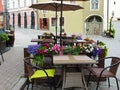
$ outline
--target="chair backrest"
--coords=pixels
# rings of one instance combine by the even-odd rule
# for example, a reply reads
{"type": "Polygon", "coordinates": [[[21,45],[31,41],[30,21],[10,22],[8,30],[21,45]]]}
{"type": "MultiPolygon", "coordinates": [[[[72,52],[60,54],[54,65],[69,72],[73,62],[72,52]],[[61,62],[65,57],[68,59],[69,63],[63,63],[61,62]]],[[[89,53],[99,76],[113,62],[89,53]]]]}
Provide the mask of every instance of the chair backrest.
{"type": "MultiPolygon", "coordinates": [[[[30,55],[27,51],[27,48],[24,48],[23,50],[24,54],[24,58],[27,57],[31,56],[30,55]]],[[[28,73],[28,71],[26,66],[27,64],[26,65],[24,61],[24,72],[26,77],[28,73]]]]}
{"type": "Polygon", "coordinates": [[[109,71],[110,71],[115,75],[116,75],[120,62],[120,58],[116,57],[112,57],[112,59],[109,71]]]}
{"type": "Polygon", "coordinates": [[[30,55],[27,51],[28,48],[24,48],[24,58],[27,57],[31,56],[30,55]]]}
{"type": "Polygon", "coordinates": [[[43,55],[45,56],[44,59],[44,66],[43,64],[44,68],[49,68],[53,67],[53,56],[51,52],[50,54],[43,55]]]}
{"type": "Polygon", "coordinates": [[[26,68],[26,73],[28,74],[26,74],[29,78],[32,74],[33,76],[34,71],[32,66],[31,63],[31,59],[33,59],[29,57],[25,57],[24,60],[24,61],[26,68]]]}
{"type": "Polygon", "coordinates": [[[104,60],[105,56],[105,49],[102,49],[99,53],[98,55],[98,59],[101,61],[98,61],[98,65],[97,63],[98,67],[103,68],[105,67],[105,58],[104,60]]]}

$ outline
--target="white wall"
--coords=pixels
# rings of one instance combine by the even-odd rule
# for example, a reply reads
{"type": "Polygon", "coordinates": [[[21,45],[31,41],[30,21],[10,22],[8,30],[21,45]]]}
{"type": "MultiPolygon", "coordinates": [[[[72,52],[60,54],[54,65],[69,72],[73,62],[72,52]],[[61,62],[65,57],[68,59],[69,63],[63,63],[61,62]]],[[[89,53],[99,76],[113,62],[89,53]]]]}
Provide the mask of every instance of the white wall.
{"type": "MultiPolygon", "coordinates": [[[[113,20],[115,20],[119,17],[120,19],[120,0],[109,0],[109,19],[109,21],[112,16],[113,11],[114,11],[114,15],[113,18],[114,16],[113,20]],[[115,5],[114,3],[115,1],[115,5]]],[[[107,5],[108,3],[107,2],[108,0],[104,0],[104,30],[107,30],[107,5]]]]}
{"type": "Polygon", "coordinates": [[[112,13],[114,10],[114,18],[116,18],[120,17],[120,0],[109,0],[110,3],[109,8],[109,16],[112,17],[112,13]],[[114,3],[115,1],[115,5],[114,3]]]}

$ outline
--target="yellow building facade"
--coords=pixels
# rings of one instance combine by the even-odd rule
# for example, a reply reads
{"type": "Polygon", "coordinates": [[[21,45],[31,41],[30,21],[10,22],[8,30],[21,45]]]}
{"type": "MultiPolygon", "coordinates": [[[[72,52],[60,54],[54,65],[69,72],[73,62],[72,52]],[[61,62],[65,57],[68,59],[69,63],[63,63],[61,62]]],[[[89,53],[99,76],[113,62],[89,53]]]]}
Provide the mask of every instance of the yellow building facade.
{"type": "MultiPolygon", "coordinates": [[[[103,31],[103,26],[104,10],[104,0],[91,0],[89,1],[71,1],[73,2],[67,1],[70,3],[74,3],[79,5],[83,7],[85,9],[82,9],[74,11],[63,11],[63,27],[62,27],[64,31],[65,32],[69,34],[90,34],[101,35],[103,31]],[[94,1],[98,1],[97,3],[94,1]]],[[[38,10],[39,25],[39,29],[43,30],[52,31],[50,32],[55,32],[55,11],[48,11],[38,10]]],[[[57,23],[58,31],[59,34],[60,28],[60,13],[59,10],[57,15],[58,17],[57,23]]],[[[38,0],[38,2],[46,2],[51,0],[38,0]]]]}

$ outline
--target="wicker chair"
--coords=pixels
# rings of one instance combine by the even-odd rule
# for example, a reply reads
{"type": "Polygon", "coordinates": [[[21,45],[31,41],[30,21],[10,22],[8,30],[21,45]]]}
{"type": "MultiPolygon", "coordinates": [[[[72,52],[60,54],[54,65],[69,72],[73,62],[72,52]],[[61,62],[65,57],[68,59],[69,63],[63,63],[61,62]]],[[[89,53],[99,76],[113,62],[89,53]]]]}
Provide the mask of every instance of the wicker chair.
{"type": "Polygon", "coordinates": [[[55,69],[49,68],[51,69],[44,69],[43,67],[37,66],[33,64],[32,63],[32,62],[34,58],[30,57],[26,57],[24,60],[24,61],[26,65],[26,69],[28,73],[27,72],[27,76],[28,80],[27,78],[27,83],[28,87],[27,85],[27,90],[29,89],[29,85],[31,82],[32,86],[32,90],[33,90],[33,85],[35,84],[40,85],[44,84],[42,85],[46,85],[49,86],[50,90],[52,90],[53,86],[54,88],[54,90],[56,90],[56,86],[54,78],[55,74],[55,69]]]}
{"type": "MultiPolygon", "coordinates": [[[[91,74],[96,78],[98,79],[96,80],[97,82],[96,90],[98,90],[99,84],[99,83],[101,80],[101,78],[108,78],[108,84],[110,88],[110,82],[109,78],[112,77],[116,79],[117,89],[118,90],[119,90],[119,86],[118,81],[116,75],[118,67],[120,63],[120,58],[116,57],[108,57],[98,60],[98,62],[102,62],[103,63],[108,61],[106,60],[111,60],[111,64],[105,67],[101,66],[102,67],[89,67],[88,70],[90,71],[87,83],[88,86],[89,82],[89,81],[91,77],[91,74]]],[[[99,66],[99,63],[98,64],[99,66]]]]}

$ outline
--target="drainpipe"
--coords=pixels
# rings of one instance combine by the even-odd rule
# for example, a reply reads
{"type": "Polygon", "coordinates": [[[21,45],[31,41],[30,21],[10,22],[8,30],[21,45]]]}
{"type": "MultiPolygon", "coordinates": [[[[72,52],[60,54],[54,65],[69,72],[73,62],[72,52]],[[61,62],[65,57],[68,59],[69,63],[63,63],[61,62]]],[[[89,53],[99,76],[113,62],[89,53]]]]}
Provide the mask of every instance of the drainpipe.
{"type": "MultiPolygon", "coordinates": [[[[38,10],[34,11],[36,12],[37,22],[36,26],[37,24],[37,30],[39,30],[39,22],[38,18],[39,20],[38,14],[38,10]]],[[[38,3],[38,0],[36,0],[36,3],[38,3]]]]}
{"type": "Polygon", "coordinates": [[[108,29],[109,24],[108,26],[109,23],[109,0],[107,0],[107,31],[108,29]]]}

